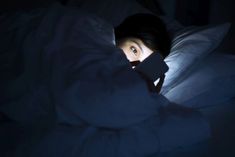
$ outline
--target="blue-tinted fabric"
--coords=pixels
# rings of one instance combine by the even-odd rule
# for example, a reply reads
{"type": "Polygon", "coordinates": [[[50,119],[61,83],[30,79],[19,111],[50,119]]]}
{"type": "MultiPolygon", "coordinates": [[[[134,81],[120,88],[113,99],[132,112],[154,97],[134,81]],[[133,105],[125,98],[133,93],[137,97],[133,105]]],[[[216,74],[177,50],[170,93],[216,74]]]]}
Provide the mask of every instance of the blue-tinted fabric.
{"type": "Polygon", "coordinates": [[[1,71],[4,75],[1,80],[1,100],[0,111],[1,115],[0,136],[0,156],[6,156],[59,157],[140,157],[156,155],[160,152],[198,142],[208,138],[209,133],[207,124],[199,114],[192,114],[186,117],[179,115],[168,118],[161,118],[160,107],[169,105],[169,101],[161,95],[150,93],[145,82],[132,68],[122,51],[115,46],[112,27],[100,19],[74,9],[56,5],[50,8],[18,15],[17,19],[12,20],[2,18],[9,26],[1,30],[1,44],[1,56],[3,56],[1,67],[1,71]],[[174,129],[180,127],[176,124],[184,126],[174,135],[174,129]],[[14,33],[6,40],[9,34],[4,33],[4,29],[14,33]],[[182,136],[181,142],[174,141],[176,135],[180,141],[182,136]],[[188,122],[192,122],[192,126],[187,126],[188,122]],[[187,133],[183,133],[185,129],[186,127],[187,133]],[[170,139],[168,135],[173,135],[170,139]],[[163,130],[171,130],[168,132],[163,130]],[[186,138],[186,142],[182,142],[186,138]]]}

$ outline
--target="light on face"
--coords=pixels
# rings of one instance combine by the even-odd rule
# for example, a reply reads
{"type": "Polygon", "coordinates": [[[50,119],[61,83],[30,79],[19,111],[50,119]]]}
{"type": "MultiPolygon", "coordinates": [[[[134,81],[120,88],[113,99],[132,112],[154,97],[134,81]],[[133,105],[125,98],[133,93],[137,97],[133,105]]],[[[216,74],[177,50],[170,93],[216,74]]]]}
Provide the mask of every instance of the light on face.
{"type": "Polygon", "coordinates": [[[140,39],[134,38],[128,38],[124,40],[117,46],[122,49],[125,54],[127,58],[130,62],[136,61],[140,61],[140,62],[147,58],[147,57],[153,53],[153,51],[144,45],[144,44],[140,39]]]}

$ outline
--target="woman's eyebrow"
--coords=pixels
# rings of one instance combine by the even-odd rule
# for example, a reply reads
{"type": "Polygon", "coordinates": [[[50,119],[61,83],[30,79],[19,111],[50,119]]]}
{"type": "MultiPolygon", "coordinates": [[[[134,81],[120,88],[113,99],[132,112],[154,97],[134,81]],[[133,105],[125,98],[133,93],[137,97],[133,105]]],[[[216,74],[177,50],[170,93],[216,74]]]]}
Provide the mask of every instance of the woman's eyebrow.
{"type": "Polygon", "coordinates": [[[137,41],[130,39],[130,41],[134,42],[141,50],[142,54],[143,52],[143,50],[139,43],[137,41]]]}

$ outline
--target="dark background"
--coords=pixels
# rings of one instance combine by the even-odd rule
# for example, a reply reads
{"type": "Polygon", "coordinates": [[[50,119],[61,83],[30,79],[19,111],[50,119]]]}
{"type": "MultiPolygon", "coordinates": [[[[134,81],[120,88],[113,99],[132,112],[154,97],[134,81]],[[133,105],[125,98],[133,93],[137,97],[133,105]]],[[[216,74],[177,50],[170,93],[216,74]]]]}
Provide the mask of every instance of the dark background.
{"type": "MultiPolygon", "coordinates": [[[[235,54],[235,0],[136,0],[143,4],[148,8],[157,13],[165,15],[178,20],[178,21],[186,26],[191,25],[201,25],[214,24],[218,24],[226,22],[231,22],[232,26],[229,32],[224,41],[218,49],[225,52],[235,54]]],[[[26,0],[6,0],[4,1],[0,1],[0,11],[3,12],[9,10],[26,9],[30,9],[40,7],[47,6],[55,1],[59,1],[64,5],[68,4],[71,0],[32,0],[34,1],[26,0]]],[[[77,1],[83,1],[79,0],[77,1]]]]}
{"type": "Polygon", "coordinates": [[[235,54],[235,1],[233,0],[149,0],[137,0],[139,1],[146,5],[149,9],[156,10],[161,10],[163,14],[172,18],[176,19],[181,23],[186,26],[191,25],[196,25],[219,24],[227,22],[231,22],[231,28],[224,41],[218,49],[224,52],[231,53],[235,54]],[[149,1],[153,1],[158,3],[159,9],[154,8],[151,6],[155,6],[149,1]]]}
{"type": "MultiPolygon", "coordinates": [[[[199,25],[218,24],[226,22],[231,22],[231,28],[224,41],[218,49],[221,51],[235,55],[235,0],[137,0],[146,7],[158,14],[162,14],[171,18],[175,19],[181,23],[186,26],[193,25],[199,25]]],[[[223,126],[218,129],[217,134],[221,135],[214,140],[219,144],[212,150],[220,150],[214,152],[216,153],[221,151],[224,153],[218,155],[214,154],[214,156],[218,157],[222,156],[227,157],[235,157],[234,140],[234,106],[231,108],[224,108],[221,104],[221,107],[212,109],[210,116],[213,121],[212,126],[223,126]],[[233,155],[227,155],[231,153],[231,151],[233,155]]],[[[34,1],[26,0],[0,0],[0,12],[15,10],[24,10],[41,7],[47,6],[52,3],[56,1],[60,1],[64,5],[68,4],[69,0],[32,0],[34,1]]],[[[235,67],[231,67],[232,71],[235,67]]]]}

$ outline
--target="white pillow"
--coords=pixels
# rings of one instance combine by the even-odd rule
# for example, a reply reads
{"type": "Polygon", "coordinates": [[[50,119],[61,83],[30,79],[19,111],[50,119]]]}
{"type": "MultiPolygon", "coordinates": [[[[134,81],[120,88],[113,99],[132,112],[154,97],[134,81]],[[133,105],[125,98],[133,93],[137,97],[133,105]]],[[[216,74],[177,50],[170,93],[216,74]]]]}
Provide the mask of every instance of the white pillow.
{"type": "Polygon", "coordinates": [[[176,103],[189,107],[193,107],[197,108],[215,105],[222,103],[235,98],[235,82],[234,84],[235,76],[235,69],[234,71],[235,63],[235,55],[227,55],[220,53],[222,54],[212,54],[204,60],[196,67],[194,71],[190,76],[168,92],[165,96],[170,100],[176,103]]]}
{"type": "Polygon", "coordinates": [[[161,92],[164,96],[168,92],[183,80],[189,74],[193,67],[197,65],[197,63],[203,59],[219,45],[229,29],[230,25],[229,23],[219,25],[215,26],[197,27],[188,27],[176,34],[173,40],[170,54],[164,59],[169,67],[169,69],[166,75],[164,83],[161,92]]]}

